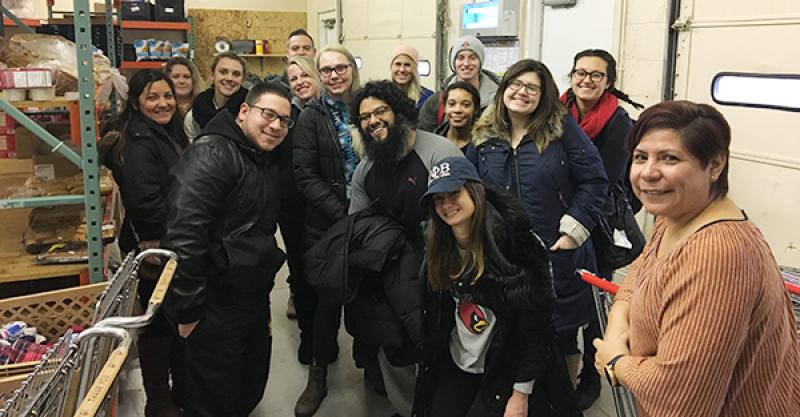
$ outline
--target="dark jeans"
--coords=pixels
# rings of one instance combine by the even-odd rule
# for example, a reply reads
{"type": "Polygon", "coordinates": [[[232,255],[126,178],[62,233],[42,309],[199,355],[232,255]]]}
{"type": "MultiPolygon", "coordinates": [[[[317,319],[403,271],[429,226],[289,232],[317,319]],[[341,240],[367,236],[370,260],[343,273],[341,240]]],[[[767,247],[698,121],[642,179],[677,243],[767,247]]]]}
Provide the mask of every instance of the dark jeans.
{"type": "Polygon", "coordinates": [[[269,373],[272,337],[270,331],[269,299],[265,298],[259,302],[242,302],[241,297],[221,299],[209,292],[204,316],[186,340],[186,364],[189,390],[184,417],[247,417],[260,401],[264,393],[269,373]]]}
{"type": "Polygon", "coordinates": [[[431,406],[431,411],[428,415],[436,417],[464,417],[472,406],[478,392],[483,375],[481,374],[470,374],[463,371],[455,365],[449,353],[443,361],[442,365],[437,375],[431,406]]]}
{"type": "Polygon", "coordinates": [[[313,336],[314,316],[317,309],[318,299],[316,291],[308,283],[305,276],[303,258],[306,248],[304,241],[305,237],[305,227],[301,219],[291,218],[282,215],[279,224],[284,243],[286,247],[287,261],[289,272],[288,282],[294,299],[294,303],[300,335],[299,357],[301,362],[310,363],[312,359],[313,345],[313,336]]]}
{"type": "MultiPolygon", "coordinates": [[[[448,352],[435,378],[434,393],[432,399],[430,413],[425,414],[434,417],[463,417],[468,416],[483,417],[491,414],[479,396],[483,375],[478,375],[466,373],[456,366],[448,352]]],[[[532,393],[528,398],[528,416],[534,417],[578,417],[583,415],[577,407],[577,403],[573,389],[567,373],[566,364],[560,352],[555,352],[553,365],[542,379],[536,381],[532,393]]]]}

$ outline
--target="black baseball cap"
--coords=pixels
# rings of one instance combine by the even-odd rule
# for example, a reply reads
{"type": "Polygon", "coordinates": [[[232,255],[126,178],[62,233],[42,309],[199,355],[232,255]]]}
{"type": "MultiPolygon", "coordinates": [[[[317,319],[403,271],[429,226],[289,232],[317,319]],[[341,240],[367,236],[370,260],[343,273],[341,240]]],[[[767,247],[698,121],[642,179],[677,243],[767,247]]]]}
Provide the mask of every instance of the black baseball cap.
{"type": "Polygon", "coordinates": [[[429,173],[428,184],[428,189],[425,194],[421,197],[420,204],[425,207],[429,204],[431,196],[436,193],[448,193],[457,191],[468,181],[483,183],[476,170],[473,164],[463,157],[448,157],[435,164],[429,173]]]}

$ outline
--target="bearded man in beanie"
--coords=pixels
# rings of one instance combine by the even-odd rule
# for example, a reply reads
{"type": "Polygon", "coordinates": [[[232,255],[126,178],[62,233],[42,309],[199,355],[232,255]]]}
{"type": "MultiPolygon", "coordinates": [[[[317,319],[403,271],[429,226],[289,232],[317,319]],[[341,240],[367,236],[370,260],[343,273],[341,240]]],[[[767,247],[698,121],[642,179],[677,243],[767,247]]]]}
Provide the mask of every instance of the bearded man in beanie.
{"type": "MultiPolygon", "coordinates": [[[[485,61],[485,45],[473,35],[459,37],[450,48],[449,58],[449,66],[454,73],[448,84],[458,81],[470,83],[477,88],[480,94],[480,108],[484,109],[492,102],[499,85],[499,79],[495,74],[482,69],[485,61]]],[[[444,107],[443,92],[439,92],[428,99],[420,110],[418,128],[425,131],[434,132],[444,120],[444,107]]]]}

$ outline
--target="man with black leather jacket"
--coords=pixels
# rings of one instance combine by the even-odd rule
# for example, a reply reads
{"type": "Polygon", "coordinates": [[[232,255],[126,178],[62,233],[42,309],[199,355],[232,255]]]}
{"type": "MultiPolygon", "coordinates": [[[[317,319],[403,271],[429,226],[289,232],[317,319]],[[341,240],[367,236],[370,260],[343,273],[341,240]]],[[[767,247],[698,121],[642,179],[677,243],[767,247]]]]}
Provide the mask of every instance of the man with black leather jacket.
{"type": "Polygon", "coordinates": [[[266,84],[260,84],[251,89],[237,115],[222,111],[210,121],[203,132],[185,152],[171,174],[173,178],[170,194],[166,236],[162,240],[162,247],[175,251],[180,259],[165,307],[180,336],[186,339],[186,362],[189,397],[184,415],[191,417],[248,416],[262,398],[268,377],[271,348],[269,297],[276,273],[286,257],[278,247],[274,236],[279,210],[277,163],[271,151],[282,142],[292,124],[290,116],[290,97],[281,88],[266,84]]]}

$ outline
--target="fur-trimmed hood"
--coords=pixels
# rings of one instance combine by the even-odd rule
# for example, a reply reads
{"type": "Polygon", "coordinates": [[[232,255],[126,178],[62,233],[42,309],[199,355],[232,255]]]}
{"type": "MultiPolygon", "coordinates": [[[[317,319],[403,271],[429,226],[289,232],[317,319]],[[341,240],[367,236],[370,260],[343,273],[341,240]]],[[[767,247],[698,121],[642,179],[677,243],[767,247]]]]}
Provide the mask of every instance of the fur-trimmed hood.
{"type": "MultiPolygon", "coordinates": [[[[510,142],[511,138],[510,129],[510,124],[504,120],[500,122],[497,121],[497,112],[496,107],[493,103],[484,111],[474,127],[472,140],[476,147],[491,139],[498,139],[503,141],[510,142]]],[[[533,132],[529,132],[528,135],[534,142],[541,151],[554,141],[559,139],[563,133],[563,123],[564,117],[568,115],[565,107],[559,106],[557,111],[553,112],[546,120],[544,124],[533,132]]]]}

